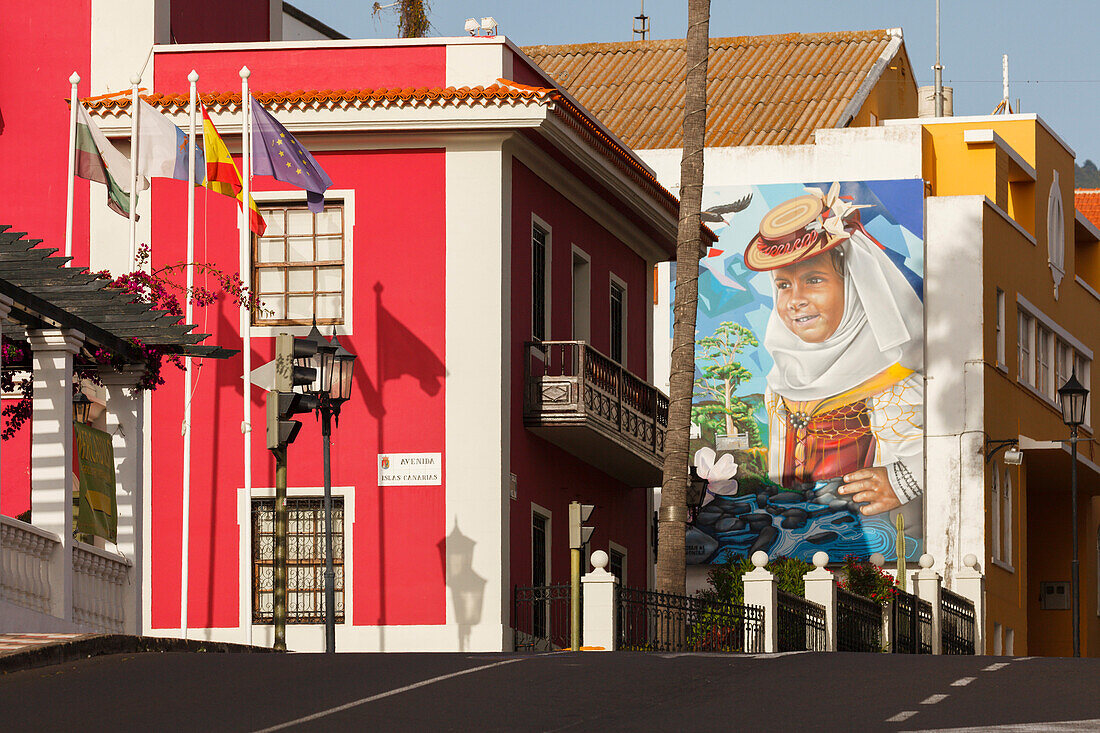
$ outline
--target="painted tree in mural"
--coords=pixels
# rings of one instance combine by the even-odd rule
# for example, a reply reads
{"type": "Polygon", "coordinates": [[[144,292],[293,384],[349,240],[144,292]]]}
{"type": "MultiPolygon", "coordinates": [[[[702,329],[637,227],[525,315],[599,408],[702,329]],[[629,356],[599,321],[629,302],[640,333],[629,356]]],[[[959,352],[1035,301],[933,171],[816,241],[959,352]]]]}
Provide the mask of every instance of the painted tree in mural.
{"type": "Polygon", "coordinates": [[[741,383],[752,377],[752,373],[735,359],[744,346],[757,346],[758,342],[754,334],[743,325],[730,322],[722,322],[713,335],[696,341],[697,360],[702,375],[695,380],[696,394],[704,397],[708,402],[692,405],[692,423],[712,428],[727,436],[735,436],[742,432],[748,433],[751,437],[758,432],[751,414],[752,406],[736,397],[735,392],[741,383]]]}
{"type": "Polygon", "coordinates": [[[670,379],[670,402],[663,474],[661,507],[658,519],[658,555],[656,573],[656,589],[663,592],[685,594],[685,533],[688,516],[686,507],[691,413],[695,364],[695,329],[698,294],[698,270],[702,244],[700,240],[700,220],[703,186],[703,149],[706,124],[706,78],[709,44],[710,0],[688,0],[688,27],[686,39],[686,73],[679,217],[677,243],[677,267],[670,379]]]}

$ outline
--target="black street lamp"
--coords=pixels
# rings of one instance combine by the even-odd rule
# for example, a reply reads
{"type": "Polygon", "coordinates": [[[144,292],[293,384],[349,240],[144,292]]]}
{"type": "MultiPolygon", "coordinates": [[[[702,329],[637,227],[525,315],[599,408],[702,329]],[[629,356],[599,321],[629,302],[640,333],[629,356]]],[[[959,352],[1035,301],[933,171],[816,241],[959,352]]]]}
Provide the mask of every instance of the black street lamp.
{"type": "Polygon", "coordinates": [[[92,402],[86,395],[79,387],[72,401],[73,405],[73,420],[77,423],[86,424],[89,418],[92,402]]]}
{"type": "Polygon", "coordinates": [[[301,359],[299,365],[317,369],[315,381],[304,389],[318,398],[322,425],[325,533],[325,564],[324,581],[325,603],[325,653],[335,653],[335,576],[333,559],[332,528],[331,465],[331,423],[334,415],[338,418],[341,405],[351,396],[352,376],[355,356],[341,346],[334,333],[331,342],[322,335],[315,324],[307,336],[317,344],[317,352],[312,356],[301,359]]]}
{"type": "Polygon", "coordinates": [[[708,480],[699,476],[698,472],[695,466],[689,466],[689,480],[685,499],[685,503],[689,513],[690,522],[694,522],[705,498],[708,484],[708,480]]]}
{"type": "Polygon", "coordinates": [[[1085,420],[1088,391],[1077,379],[1075,373],[1071,373],[1070,377],[1058,391],[1059,399],[1064,423],[1071,428],[1071,500],[1072,544],[1071,586],[1073,657],[1080,657],[1079,604],[1079,564],[1077,498],[1077,452],[1078,428],[1085,420]]]}

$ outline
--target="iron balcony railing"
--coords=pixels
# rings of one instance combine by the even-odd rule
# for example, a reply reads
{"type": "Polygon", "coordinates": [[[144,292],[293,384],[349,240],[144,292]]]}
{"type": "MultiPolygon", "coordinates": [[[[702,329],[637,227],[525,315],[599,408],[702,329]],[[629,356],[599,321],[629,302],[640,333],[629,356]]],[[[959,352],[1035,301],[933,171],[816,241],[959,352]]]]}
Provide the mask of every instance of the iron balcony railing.
{"type": "Polygon", "coordinates": [[[617,590],[618,633],[617,648],[621,650],[674,652],[762,652],[764,641],[764,609],[757,606],[709,602],[699,598],[640,589],[622,588],[617,590]]]}
{"type": "Polygon", "coordinates": [[[883,608],[879,603],[841,588],[837,588],[837,650],[852,652],[882,652],[883,608]]]}
{"type": "Polygon", "coordinates": [[[826,619],[824,606],[788,592],[779,589],[777,603],[778,651],[826,651],[826,619]]]}
{"type": "Polygon", "coordinates": [[[962,655],[975,655],[975,610],[973,602],[945,588],[941,588],[941,641],[943,654],[962,655]]]}
{"type": "Polygon", "coordinates": [[[664,454],[668,414],[668,397],[655,387],[582,341],[543,341],[525,343],[525,360],[524,422],[528,428],[586,425],[606,434],[635,454],[659,473],[664,454]]]}

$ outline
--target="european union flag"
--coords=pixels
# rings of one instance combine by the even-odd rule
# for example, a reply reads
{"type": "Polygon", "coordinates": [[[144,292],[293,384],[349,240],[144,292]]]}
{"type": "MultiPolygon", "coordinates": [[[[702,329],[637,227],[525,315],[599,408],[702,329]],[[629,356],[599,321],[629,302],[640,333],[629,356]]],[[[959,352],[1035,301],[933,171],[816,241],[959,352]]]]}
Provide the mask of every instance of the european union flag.
{"type": "Polygon", "coordinates": [[[254,174],[271,176],[278,180],[306,190],[309,209],[315,213],[323,211],[324,191],[332,185],[332,181],[310,153],[293,135],[254,99],[250,97],[252,120],[252,166],[254,174]]]}

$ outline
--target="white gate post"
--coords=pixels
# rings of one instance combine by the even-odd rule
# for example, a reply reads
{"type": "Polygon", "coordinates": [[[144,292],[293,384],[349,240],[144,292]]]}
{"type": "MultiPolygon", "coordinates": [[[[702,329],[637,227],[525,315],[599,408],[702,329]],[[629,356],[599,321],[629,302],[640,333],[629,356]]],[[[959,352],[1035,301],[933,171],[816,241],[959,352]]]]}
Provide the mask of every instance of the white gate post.
{"type": "Polygon", "coordinates": [[[932,569],[934,558],[927,553],[920,556],[919,563],[922,569],[913,575],[915,595],[922,600],[929,602],[931,606],[931,644],[932,654],[938,655],[942,653],[942,633],[941,576],[932,569]]]}
{"type": "Polygon", "coordinates": [[[978,565],[977,557],[973,554],[967,554],[963,559],[964,567],[955,573],[955,591],[960,595],[972,601],[974,605],[975,623],[975,655],[986,655],[985,635],[985,604],[984,575],[978,565]]]}
{"type": "MultiPolygon", "coordinates": [[[[769,559],[766,552],[758,551],[752,554],[751,560],[756,569],[743,575],[745,605],[756,605],[764,608],[764,629],[763,652],[770,653],[777,651],[778,631],[777,609],[778,605],[777,584],[773,574],[764,568],[769,559]]],[[[749,649],[746,642],[746,651],[761,651],[757,649],[749,649]]],[[[746,623],[746,630],[752,627],[746,623]]]]}
{"type": "Polygon", "coordinates": [[[107,432],[111,434],[116,472],[116,495],[118,516],[116,545],[120,553],[132,562],[124,589],[124,616],[126,633],[143,634],[143,583],[144,449],[144,393],[136,388],[144,373],[144,367],[129,366],[117,371],[109,367],[99,369],[99,377],[107,391],[105,415],[107,432]]]}
{"type": "Polygon", "coordinates": [[[807,573],[803,577],[805,585],[805,599],[823,605],[825,611],[825,621],[826,651],[837,651],[837,587],[836,576],[825,568],[828,562],[828,554],[821,550],[813,555],[814,570],[807,573]]]}
{"type": "Polygon", "coordinates": [[[617,616],[615,602],[617,578],[605,569],[609,559],[607,553],[601,550],[595,550],[590,557],[594,569],[582,577],[583,591],[583,646],[590,651],[612,651],[616,650],[617,630],[617,616]]]}

